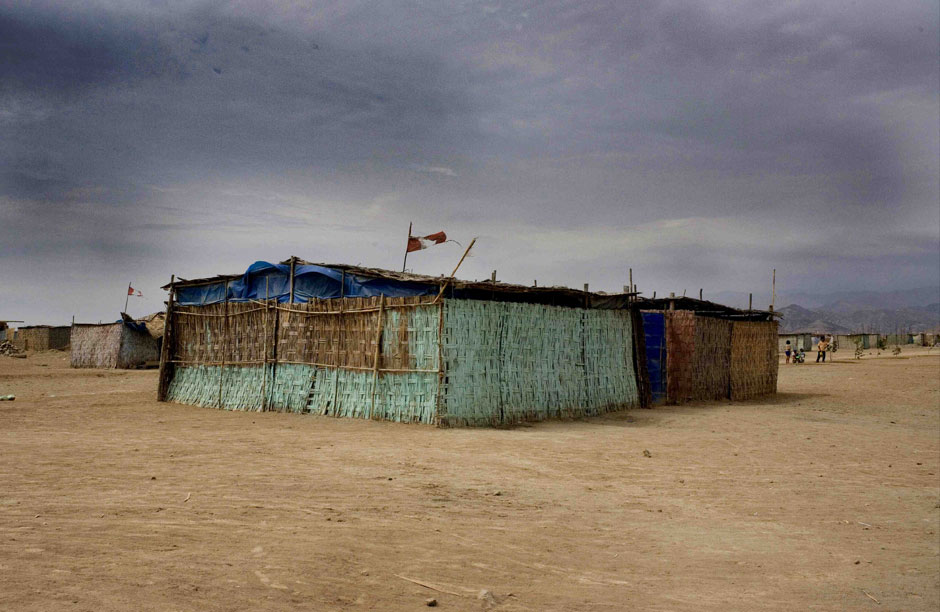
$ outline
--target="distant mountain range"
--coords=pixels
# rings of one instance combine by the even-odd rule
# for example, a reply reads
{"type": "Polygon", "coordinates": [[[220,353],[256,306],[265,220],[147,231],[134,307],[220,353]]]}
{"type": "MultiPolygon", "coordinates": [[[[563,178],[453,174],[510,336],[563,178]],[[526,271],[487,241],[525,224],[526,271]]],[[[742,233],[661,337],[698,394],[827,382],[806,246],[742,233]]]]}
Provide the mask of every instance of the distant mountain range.
{"type": "Polygon", "coordinates": [[[940,327],[940,311],[921,308],[859,310],[847,312],[825,309],[807,309],[795,303],[777,310],[784,316],[780,321],[780,328],[782,332],[811,331],[823,331],[831,333],[843,333],[862,332],[887,334],[894,333],[933,331],[940,327]]]}
{"type": "MultiPolygon", "coordinates": [[[[902,291],[864,291],[842,292],[828,294],[793,292],[777,294],[777,304],[790,304],[776,309],[784,316],[780,322],[781,331],[825,331],[831,333],[849,333],[853,332],[888,333],[933,331],[940,327],[940,286],[916,288],[902,291]]],[[[711,295],[704,295],[706,299],[741,308],[748,307],[748,294],[732,292],[721,292],[711,295]]],[[[766,309],[770,302],[770,295],[754,296],[754,308],[766,309]]]]}

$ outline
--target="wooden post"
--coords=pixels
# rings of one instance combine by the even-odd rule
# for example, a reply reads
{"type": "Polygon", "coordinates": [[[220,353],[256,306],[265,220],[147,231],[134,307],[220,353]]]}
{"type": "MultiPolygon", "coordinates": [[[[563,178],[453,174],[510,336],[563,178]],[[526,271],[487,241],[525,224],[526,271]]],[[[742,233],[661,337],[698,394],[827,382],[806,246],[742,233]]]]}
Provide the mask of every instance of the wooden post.
{"type": "Polygon", "coordinates": [[[752,309],[752,304],[753,294],[751,293],[749,293],[749,309],[748,307],[749,314],[752,309]]]}
{"type": "Polygon", "coordinates": [[[533,287],[538,287],[537,283],[537,279],[535,279],[533,285],[533,287]]]}
{"type": "Polygon", "coordinates": [[[629,290],[625,292],[634,292],[633,276],[632,272],[632,268],[633,267],[629,268],[629,285],[628,283],[629,290]]]}
{"type": "Polygon", "coordinates": [[[776,270],[774,269],[773,268],[772,279],[772,303],[771,301],[770,311],[772,312],[774,311],[775,301],[775,274],[776,270]]]}
{"type": "Polygon", "coordinates": [[[172,319],[175,290],[175,275],[171,275],[171,281],[164,323],[164,331],[161,346],[157,400],[160,401],[165,401],[169,382],[169,377],[173,370],[173,365],[168,363],[170,357],[169,352],[172,335],[172,319]]]}
{"type": "Polygon", "coordinates": [[[700,288],[699,296],[699,300],[702,301],[703,299],[703,288],[700,288]]]}
{"type": "Polygon", "coordinates": [[[584,307],[588,309],[590,301],[589,289],[589,285],[588,283],[584,283],[584,307]]]}
{"type": "Polygon", "coordinates": [[[655,299],[656,297],[656,291],[654,291],[653,294],[652,299],[655,299]]]}
{"type": "Polygon", "coordinates": [[[262,331],[263,335],[262,380],[261,393],[261,401],[259,411],[266,411],[266,388],[267,368],[268,356],[267,341],[268,329],[269,295],[269,276],[265,277],[265,305],[263,329],[262,331]]]}
{"type": "Polygon", "coordinates": [[[497,271],[495,270],[493,270],[491,276],[491,282],[495,283],[496,281],[496,277],[497,271]]]}
{"type": "Polygon", "coordinates": [[[289,303],[292,304],[294,303],[294,288],[295,272],[296,256],[292,256],[290,262],[290,273],[289,296],[289,303]]]}
{"type": "Polygon", "coordinates": [[[384,324],[385,297],[383,292],[380,297],[376,337],[376,345],[374,354],[373,371],[373,377],[371,395],[371,405],[369,413],[369,419],[373,418],[374,413],[378,374],[381,351],[382,335],[384,324]]]}
{"type": "Polygon", "coordinates": [[[222,335],[220,343],[219,377],[218,392],[218,407],[222,409],[223,375],[225,365],[225,347],[228,330],[228,281],[225,281],[224,313],[222,324],[222,335]]]}
{"type": "Polygon", "coordinates": [[[408,238],[406,241],[406,247],[404,256],[402,272],[404,273],[406,271],[406,267],[408,254],[408,247],[410,242],[412,227],[413,222],[410,221],[408,231],[408,238]]]}

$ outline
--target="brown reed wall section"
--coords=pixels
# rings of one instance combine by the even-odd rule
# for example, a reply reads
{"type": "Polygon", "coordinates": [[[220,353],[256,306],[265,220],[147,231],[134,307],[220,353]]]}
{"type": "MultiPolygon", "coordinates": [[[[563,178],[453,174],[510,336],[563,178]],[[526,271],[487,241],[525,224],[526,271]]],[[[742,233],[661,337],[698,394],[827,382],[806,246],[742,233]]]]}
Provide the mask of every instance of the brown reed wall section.
{"type": "Polygon", "coordinates": [[[777,345],[778,324],[775,320],[765,322],[734,322],[732,330],[730,396],[732,400],[745,400],[776,393],[778,368],[777,345]]]}
{"type": "Polygon", "coordinates": [[[712,400],[727,399],[730,393],[732,322],[725,320],[707,317],[697,316],[695,320],[694,339],[695,348],[692,367],[694,379],[694,400],[712,400]]]}
{"type": "Polygon", "coordinates": [[[440,368],[440,332],[442,303],[430,296],[401,298],[350,298],[312,301],[307,303],[281,304],[275,302],[225,303],[203,306],[175,306],[170,302],[157,398],[238,410],[283,410],[410,421],[436,423],[440,368]],[[397,386],[408,386],[410,391],[403,400],[389,390],[397,386]]]}
{"type": "Polygon", "coordinates": [[[665,315],[667,351],[667,363],[666,367],[667,381],[667,402],[672,403],[681,403],[696,399],[695,374],[693,367],[695,352],[695,335],[696,315],[690,311],[667,311],[665,315]]]}
{"type": "Polygon", "coordinates": [[[417,331],[408,323],[413,320],[408,315],[417,308],[428,308],[434,298],[425,297],[379,297],[318,300],[300,304],[284,304],[278,306],[277,362],[294,363],[359,370],[418,371],[408,345],[415,340],[409,336],[417,331]],[[380,340],[383,345],[377,354],[377,344],[380,340]]]}
{"type": "Polygon", "coordinates": [[[406,313],[418,308],[427,308],[434,300],[427,296],[387,298],[374,297],[316,300],[305,303],[279,304],[274,302],[224,303],[202,306],[175,306],[172,313],[173,329],[169,342],[168,362],[181,365],[254,365],[264,363],[288,363],[363,370],[373,370],[418,371],[409,347],[409,335],[415,332],[406,313]],[[379,341],[383,344],[376,365],[376,348],[379,341]],[[383,320],[392,321],[394,325],[380,325],[383,320]]]}

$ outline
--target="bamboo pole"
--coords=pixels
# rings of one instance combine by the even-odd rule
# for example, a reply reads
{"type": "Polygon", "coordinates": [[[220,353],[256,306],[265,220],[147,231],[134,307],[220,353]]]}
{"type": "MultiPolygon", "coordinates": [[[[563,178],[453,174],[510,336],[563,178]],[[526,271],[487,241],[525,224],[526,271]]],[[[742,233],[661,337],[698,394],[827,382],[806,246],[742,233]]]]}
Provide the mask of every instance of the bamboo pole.
{"type": "Polygon", "coordinates": [[[171,341],[173,307],[175,291],[174,285],[175,281],[175,275],[171,275],[170,287],[164,323],[164,331],[161,346],[161,353],[159,371],[159,378],[157,398],[158,401],[165,401],[169,383],[168,378],[173,366],[170,364],[168,370],[170,341],[171,341]]]}
{"type": "Polygon", "coordinates": [[[772,276],[772,300],[771,304],[770,311],[773,312],[775,308],[775,274],[777,270],[773,269],[772,276]]]}
{"type": "MultiPolygon", "coordinates": [[[[222,329],[222,337],[220,342],[221,362],[225,364],[225,347],[228,330],[228,281],[225,282],[225,290],[224,315],[222,329]]],[[[219,372],[218,397],[218,407],[222,408],[223,373],[225,365],[219,365],[219,372]]]]}
{"type": "Polygon", "coordinates": [[[378,314],[378,318],[376,336],[376,344],[373,365],[373,377],[371,395],[371,404],[369,414],[369,419],[373,418],[374,413],[378,374],[379,372],[379,363],[381,352],[381,348],[382,334],[384,326],[384,314],[385,296],[383,292],[380,297],[380,309],[378,314]]]}
{"type": "Polygon", "coordinates": [[[268,313],[269,309],[267,305],[269,294],[269,276],[265,277],[265,302],[266,306],[264,316],[264,320],[262,332],[263,340],[262,369],[262,374],[261,401],[259,411],[266,411],[267,406],[266,397],[267,362],[268,356],[267,342],[268,326],[268,313]]]}
{"type": "MultiPolygon", "coordinates": [[[[337,414],[338,387],[339,377],[339,368],[337,367],[334,371],[334,385],[332,403],[333,415],[337,414]]],[[[338,343],[341,348],[345,339],[345,325],[340,325],[339,337],[342,341],[338,343]]],[[[340,313],[343,313],[345,300],[341,298],[340,303],[340,313]]],[[[340,363],[338,350],[337,352],[336,359],[337,364],[340,363]]]]}
{"type": "Polygon", "coordinates": [[[295,273],[296,256],[292,256],[290,260],[290,273],[289,296],[289,303],[294,304],[294,295],[295,273]]]}
{"type": "MultiPolygon", "coordinates": [[[[449,277],[445,281],[442,285],[439,293],[437,297],[434,301],[438,301],[442,296],[449,282],[453,281],[457,271],[465,259],[476,242],[476,238],[473,238],[461,258],[449,277]]],[[[493,276],[495,280],[495,270],[493,276]]]]}
{"type": "Polygon", "coordinates": [[[406,270],[406,268],[408,253],[408,247],[410,243],[413,222],[409,222],[408,234],[408,238],[406,241],[406,247],[404,255],[403,266],[402,270],[403,274],[406,270]]]}
{"type": "Polygon", "coordinates": [[[432,420],[432,424],[439,425],[443,415],[445,368],[443,349],[444,341],[444,303],[439,304],[438,351],[439,362],[438,367],[438,393],[436,405],[436,414],[432,420]]]}

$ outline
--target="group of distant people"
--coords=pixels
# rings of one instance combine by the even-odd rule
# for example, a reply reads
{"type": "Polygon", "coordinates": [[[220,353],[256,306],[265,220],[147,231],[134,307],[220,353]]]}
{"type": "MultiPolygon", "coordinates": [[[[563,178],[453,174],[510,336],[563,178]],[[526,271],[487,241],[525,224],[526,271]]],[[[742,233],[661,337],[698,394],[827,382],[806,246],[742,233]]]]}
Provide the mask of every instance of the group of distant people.
{"type": "MultiPolygon", "coordinates": [[[[785,348],[786,364],[792,363],[795,364],[805,362],[805,351],[801,347],[798,352],[791,345],[791,343],[788,339],[785,344],[785,348]]],[[[830,351],[832,347],[831,336],[822,335],[816,345],[817,351],[816,363],[822,362],[825,363],[826,359],[826,353],[830,351]]]]}

